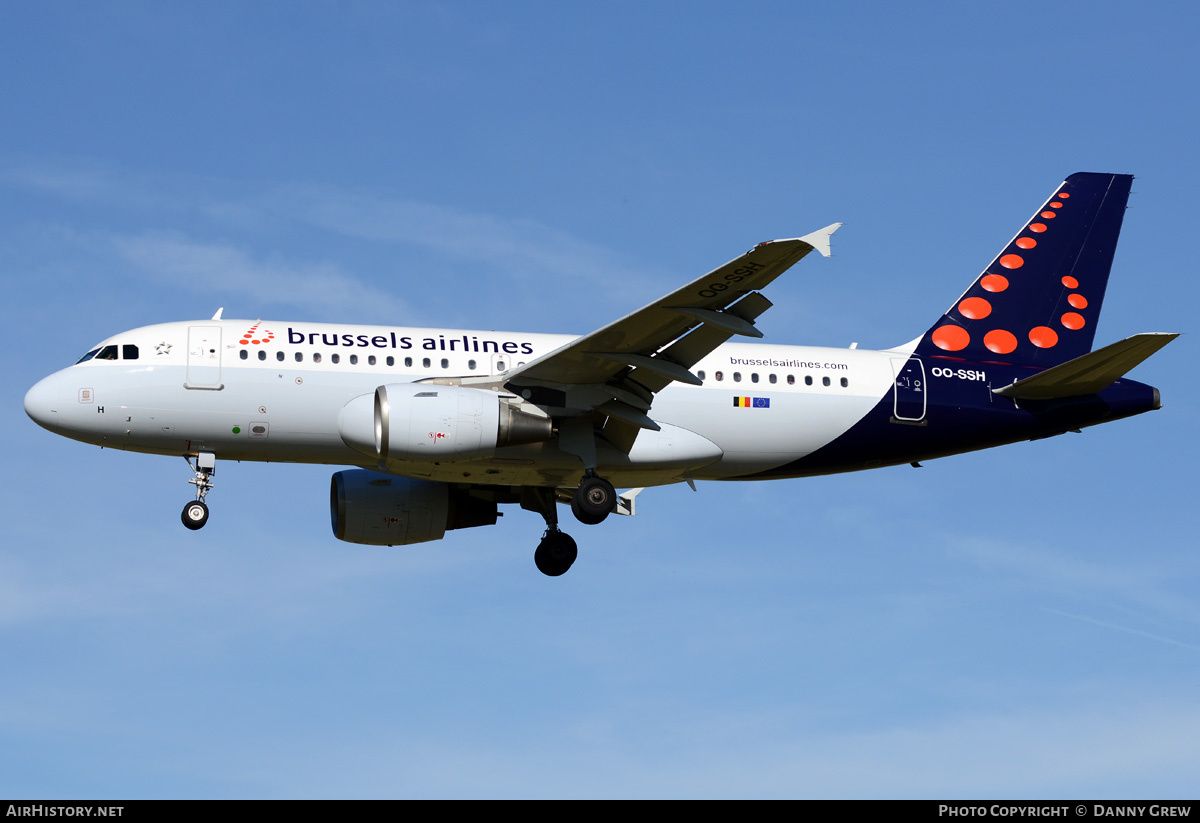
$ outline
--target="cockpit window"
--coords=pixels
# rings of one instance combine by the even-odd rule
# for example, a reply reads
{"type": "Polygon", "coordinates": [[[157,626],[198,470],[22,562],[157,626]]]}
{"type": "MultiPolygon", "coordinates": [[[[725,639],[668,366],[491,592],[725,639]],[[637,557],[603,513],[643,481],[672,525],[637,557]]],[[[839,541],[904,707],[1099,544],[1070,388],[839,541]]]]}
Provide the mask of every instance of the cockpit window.
{"type": "Polygon", "coordinates": [[[138,346],[131,344],[122,344],[122,360],[137,360],[139,356],[138,346]]]}
{"type": "Polygon", "coordinates": [[[76,364],[82,363],[90,360],[95,357],[100,350],[98,347],[89,351],[82,357],[78,360],[76,364]]]}
{"type": "Polygon", "coordinates": [[[117,345],[109,345],[102,348],[96,356],[95,359],[100,360],[117,360],[118,356],[117,345]]]}

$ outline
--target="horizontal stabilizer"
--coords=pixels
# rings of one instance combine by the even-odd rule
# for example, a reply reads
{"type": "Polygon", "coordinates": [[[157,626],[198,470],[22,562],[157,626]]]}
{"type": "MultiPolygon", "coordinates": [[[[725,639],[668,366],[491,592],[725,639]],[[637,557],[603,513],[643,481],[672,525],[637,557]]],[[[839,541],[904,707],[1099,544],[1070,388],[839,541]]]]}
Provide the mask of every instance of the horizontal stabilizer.
{"type": "Polygon", "coordinates": [[[1018,399],[1052,399],[1097,394],[1180,335],[1176,333],[1145,333],[1139,334],[1076,358],[1004,387],[993,390],[995,394],[1018,399]]]}

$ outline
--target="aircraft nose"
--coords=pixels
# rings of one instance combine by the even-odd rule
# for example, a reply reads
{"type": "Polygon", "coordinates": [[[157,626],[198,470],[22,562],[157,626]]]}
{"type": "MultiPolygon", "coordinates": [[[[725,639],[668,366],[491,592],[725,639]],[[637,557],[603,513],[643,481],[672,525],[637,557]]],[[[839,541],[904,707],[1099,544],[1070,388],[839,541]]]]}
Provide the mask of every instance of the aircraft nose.
{"type": "Polygon", "coordinates": [[[39,425],[51,431],[56,431],[59,425],[59,407],[61,399],[55,385],[56,381],[51,377],[47,377],[36,384],[26,393],[24,401],[24,408],[28,416],[39,425]]]}

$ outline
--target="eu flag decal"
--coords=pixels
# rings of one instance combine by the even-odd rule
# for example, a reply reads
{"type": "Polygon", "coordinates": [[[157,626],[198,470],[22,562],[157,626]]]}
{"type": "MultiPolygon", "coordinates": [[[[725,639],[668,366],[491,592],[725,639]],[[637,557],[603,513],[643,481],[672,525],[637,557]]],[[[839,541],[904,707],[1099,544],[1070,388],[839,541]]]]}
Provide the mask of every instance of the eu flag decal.
{"type": "Polygon", "coordinates": [[[735,396],[733,399],[734,406],[740,408],[770,408],[770,399],[765,397],[757,397],[735,396]]]}

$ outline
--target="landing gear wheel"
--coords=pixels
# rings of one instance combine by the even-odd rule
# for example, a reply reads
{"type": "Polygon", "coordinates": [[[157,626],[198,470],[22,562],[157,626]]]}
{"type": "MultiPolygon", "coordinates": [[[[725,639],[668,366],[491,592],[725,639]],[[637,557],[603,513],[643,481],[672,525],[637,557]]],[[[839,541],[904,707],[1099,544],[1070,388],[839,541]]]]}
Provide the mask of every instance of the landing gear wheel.
{"type": "Polygon", "coordinates": [[[585,476],[573,495],[571,503],[572,512],[579,521],[588,525],[595,525],[603,522],[616,506],[616,492],[612,484],[602,478],[591,475],[585,476]]]}
{"type": "Polygon", "coordinates": [[[559,531],[548,531],[536,549],[534,557],[535,563],[540,572],[548,576],[559,576],[567,572],[577,557],[577,546],[574,540],[567,534],[559,531]]]}
{"type": "Polygon", "coordinates": [[[200,500],[196,500],[188,503],[184,507],[181,515],[181,519],[184,526],[191,530],[197,530],[203,527],[207,522],[209,515],[209,510],[206,504],[200,500]]]}

